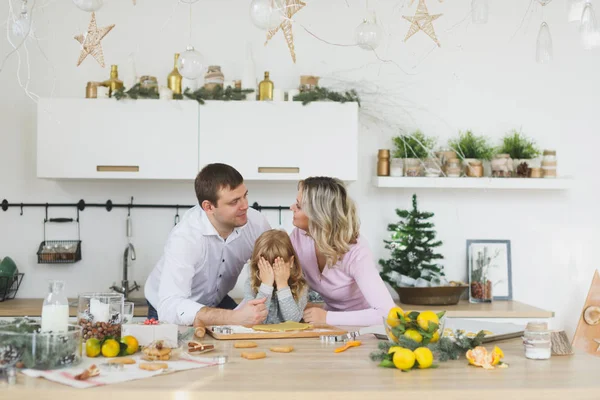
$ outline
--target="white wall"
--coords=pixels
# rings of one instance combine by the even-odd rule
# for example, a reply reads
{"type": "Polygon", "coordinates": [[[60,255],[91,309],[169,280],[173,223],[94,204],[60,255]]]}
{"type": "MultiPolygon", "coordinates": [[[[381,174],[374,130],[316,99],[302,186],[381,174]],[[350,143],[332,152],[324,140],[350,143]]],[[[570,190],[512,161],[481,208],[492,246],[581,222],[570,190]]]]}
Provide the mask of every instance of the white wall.
{"type": "MultiPolygon", "coordinates": [[[[542,12],[537,2],[519,30],[529,2],[514,0],[492,1],[488,25],[471,25],[468,18],[470,0],[428,1],[431,13],[445,13],[434,23],[442,46],[438,50],[422,32],[403,43],[409,24],[400,17],[414,13],[399,1],[372,1],[389,35],[378,57],[394,62],[380,62],[374,55],[354,47],[330,46],[316,39],[298,25],[294,29],[298,62],[292,65],[283,37],[279,34],[264,48],[264,35],[249,23],[247,0],[201,0],[193,6],[193,43],[211,63],[221,65],[228,81],[242,76],[246,40],[253,44],[258,72],[268,69],[277,87],[288,89],[296,86],[299,74],[313,74],[331,78],[324,84],[348,81],[363,93],[360,141],[360,179],[349,188],[360,208],[363,230],[377,256],[387,256],[381,242],[386,236],[386,224],[395,219],[395,207],[409,207],[412,190],[376,189],[371,186],[377,148],[390,148],[390,138],[400,127],[411,130],[418,127],[444,142],[460,129],[470,129],[497,139],[509,129],[520,127],[543,147],[558,149],[559,173],[576,176],[576,187],[568,192],[535,192],[436,190],[417,190],[421,207],[434,212],[449,279],[466,279],[465,240],[475,238],[508,239],[512,240],[514,299],[557,312],[557,325],[573,330],[596,264],[595,245],[600,240],[596,156],[600,147],[598,103],[600,51],[584,52],[580,47],[574,25],[567,25],[564,1],[553,1],[544,12],[554,40],[555,61],[546,67],[535,63],[535,42],[542,12]]],[[[0,74],[2,93],[0,97],[0,198],[15,202],[75,202],[82,198],[89,202],[127,202],[132,195],[138,203],[193,203],[193,184],[176,182],[62,181],[38,180],[35,176],[35,105],[17,82],[17,70],[24,84],[28,74],[25,49],[21,50],[20,70],[16,54],[9,58],[0,74]]],[[[43,209],[27,209],[22,217],[16,208],[0,214],[0,256],[11,255],[26,274],[19,297],[43,297],[48,278],[66,279],[70,296],[80,291],[102,290],[121,278],[121,263],[125,242],[125,210],[86,209],[81,216],[84,261],[69,266],[36,264],[35,252],[42,238],[43,209]]],[[[98,26],[117,25],[102,42],[107,65],[118,64],[124,75],[130,70],[132,54],[139,75],[155,75],[163,85],[171,67],[172,54],[187,46],[189,8],[172,0],[140,0],[135,8],[129,1],[106,0],[104,8],[97,14],[98,26]]],[[[106,79],[109,74],[90,57],[78,68],[79,45],[72,37],[86,29],[90,16],[67,2],[37,1],[44,6],[34,17],[39,43],[27,40],[31,79],[28,89],[41,96],[84,97],[86,81],[106,79]]],[[[363,16],[364,1],[314,0],[296,16],[299,23],[329,42],[351,43],[353,30],[363,16]]],[[[163,243],[173,223],[174,211],[133,209],[132,216],[138,258],[129,274],[141,284],[162,252],[163,243]]],[[[251,200],[266,205],[290,204],[295,198],[295,184],[249,183],[251,200]]],[[[57,230],[69,227],[49,227],[49,238],[70,237],[57,230]]],[[[10,47],[4,38],[0,40],[0,57],[8,54],[10,47]]],[[[74,211],[51,209],[51,216],[71,216],[74,211]]],[[[0,11],[0,20],[7,20],[8,10],[6,3],[0,11]]],[[[273,226],[279,225],[277,213],[268,214],[273,226]]],[[[289,213],[285,213],[283,226],[290,228],[289,213]]],[[[259,142],[253,150],[260,156],[259,142]]]]}

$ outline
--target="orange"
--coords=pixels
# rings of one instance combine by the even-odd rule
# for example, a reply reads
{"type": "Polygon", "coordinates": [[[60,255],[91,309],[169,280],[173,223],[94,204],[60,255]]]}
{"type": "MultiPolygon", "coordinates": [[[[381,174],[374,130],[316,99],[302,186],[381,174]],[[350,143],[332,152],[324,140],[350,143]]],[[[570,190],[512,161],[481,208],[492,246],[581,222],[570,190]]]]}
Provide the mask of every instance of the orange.
{"type": "Polygon", "coordinates": [[[120,344],[114,339],[108,339],[103,342],[101,350],[103,356],[111,358],[112,357],[117,357],[120,351],[120,344]]]}
{"type": "Polygon", "coordinates": [[[139,344],[137,340],[134,336],[129,335],[121,338],[121,343],[123,343],[127,345],[125,352],[126,355],[132,355],[136,353],[139,349],[139,344]]]}

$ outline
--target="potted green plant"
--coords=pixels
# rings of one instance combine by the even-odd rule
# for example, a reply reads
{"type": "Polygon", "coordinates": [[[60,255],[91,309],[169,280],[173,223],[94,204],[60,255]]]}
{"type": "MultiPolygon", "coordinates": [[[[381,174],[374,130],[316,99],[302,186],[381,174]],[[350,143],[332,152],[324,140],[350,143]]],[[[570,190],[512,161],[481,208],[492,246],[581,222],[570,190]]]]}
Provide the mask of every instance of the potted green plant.
{"type": "Polygon", "coordinates": [[[467,176],[480,177],[484,175],[483,170],[483,161],[490,161],[494,154],[494,149],[485,136],[478,136],[468,129],[466,132],[459,132],[458,138],[449,140],[449,146],[456,152],[458,156],[463,162],[467,176]]]}
{"type": "MultiPolygon", "coordinates": [[[[536,166],[536,157],[540,156],[540,149],[536,146],[535,142],[516,130],[513,130],[505,135],[501,146],[499,147],[498,152],[510,155],[515,170],[518,176],[523,177],[527,177],[528,169],[536,166]]],[[[537,164],[540,164],[538,159],[537,164]]]]}
{"type": "Polygon", "coordinates": [[[423,170],[422,165],[422,160],[430,157],[436,142],[435,138],[424,135],[420,130],[417,130],[411,134],[398,136],[393,138],[393,141],[395,148],[393,152],[393,158],[400,158],[404,160],[404,174],[407,176],[420,176],[423,170]]]}

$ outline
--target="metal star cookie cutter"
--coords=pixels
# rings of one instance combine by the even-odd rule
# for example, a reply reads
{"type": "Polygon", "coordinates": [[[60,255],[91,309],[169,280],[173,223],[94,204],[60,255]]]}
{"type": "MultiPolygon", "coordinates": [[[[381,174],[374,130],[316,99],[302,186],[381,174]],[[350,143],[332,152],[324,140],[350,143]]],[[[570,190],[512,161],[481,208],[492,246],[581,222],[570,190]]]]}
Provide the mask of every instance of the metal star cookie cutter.
{"type": "Polygon", "coordinates": [[[223,326],[215,326],[211,328],[214,333],[224,334],[226,335],[233,334],[233,329],[229,327],[223,326]]]}

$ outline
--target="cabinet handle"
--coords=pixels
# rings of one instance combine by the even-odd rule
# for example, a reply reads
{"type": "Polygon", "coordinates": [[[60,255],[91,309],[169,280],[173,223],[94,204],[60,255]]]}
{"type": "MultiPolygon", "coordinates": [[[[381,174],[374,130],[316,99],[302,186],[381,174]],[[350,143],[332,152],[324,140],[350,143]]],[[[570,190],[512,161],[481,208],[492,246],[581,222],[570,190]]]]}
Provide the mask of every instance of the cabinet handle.
{"type": "Polygon", "coordinates": [[[98,173],[99,172],[139,172],[139,166],[113,165],[97,165],[96,169],[98,173]]]}
{"type": "Polygon", "coordinates": [[[261,173],[300,173],[300,169],[297,167],[258,167],[258,172],[261,173]]]}

